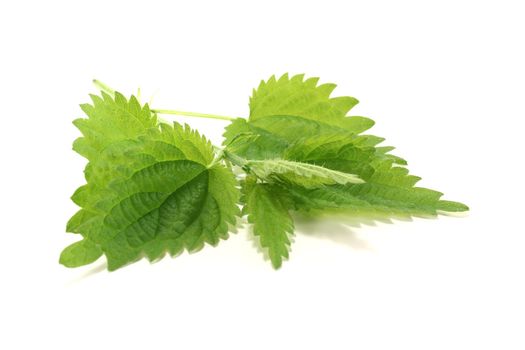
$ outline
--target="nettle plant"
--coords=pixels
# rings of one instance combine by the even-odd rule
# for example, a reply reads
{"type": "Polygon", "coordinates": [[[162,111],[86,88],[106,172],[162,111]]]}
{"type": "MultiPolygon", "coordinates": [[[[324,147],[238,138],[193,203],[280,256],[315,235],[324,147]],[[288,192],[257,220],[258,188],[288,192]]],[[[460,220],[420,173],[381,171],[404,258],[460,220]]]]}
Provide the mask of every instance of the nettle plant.
{"type": "Polygon", "coordinates": [[[177,111],[152,109],[133,95],[128,99],[99,82],[95,82],[101,91],[101,96],[91,95],[92,103],[80,105],[87,118],[74,120],[74,124],[83,135],[74,142],[73,149],[89,161],[85,169],[86,183],[73,194],[72,199],[81,208],[67,223],[67,232],[81,234],[83,239],[63,249],[59,262],[68,267],[77,267],[91,263],[105,254],[108,270],[114,270],[145,257],[153,262],[168,254],[175,256],[186,250],[192,252],[200,250],[206,243],[215,246],[230,235],[228,230],[240,222],[239,217],[246,216],[261,247],[266,250],[274,268],[280,268],[283,260],[288,258],[294,229],[293,212],[304,212],[316,216],[327,212],[370,217],[436,216],[441,213],[461,212],[469,210],[464,204],[443,200],[440,192],[414,186],[420,178],[408,173],[405,160],[389,153],[394,147],[379,146],[385,139],[363,133],[375,124],[370,118],[346,115],[358,102],[354,97],[330,97],[336,84],[318,84],[318,78],[304,79],[303,74],[290,77],[286,74],[278,79],[274,77],[262,82],[250,98],[250,113],[247,119],[177,111]],[[223,119],[231,123],[225,128],[223,147],[214,146],[204,137],[187,125],[163,121],[157,114],[170,114],[223,119]]]}

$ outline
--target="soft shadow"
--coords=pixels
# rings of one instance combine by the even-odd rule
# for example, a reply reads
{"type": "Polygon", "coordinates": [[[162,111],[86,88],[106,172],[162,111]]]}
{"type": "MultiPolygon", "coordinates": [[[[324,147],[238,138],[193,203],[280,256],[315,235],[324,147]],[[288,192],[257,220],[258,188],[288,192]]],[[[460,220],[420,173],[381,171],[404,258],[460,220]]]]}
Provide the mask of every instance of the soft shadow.
{"type": "Polygon", "coordinates": [[[83,272],[83,273],[71,280],[68,284],[69,285],[73,285],[78,283],[90,277],[98,274],[102,272],[107,271],[107,263],[104,259],[104,261],[102,261],[98,264],[92,267],[88,270],[83,272]]]}
{"type": "MultiPolygon", "coordinates": [[[[413,218],[409,216],[388,216],[376,215],[358,216],[330,214],[322,216],[317,213],[314,215],[302,214],[297,212],[293,214],[295,230],[295,235],[289,237],[292,248],[295,240],[298,235],[304,235],[320,239],[324,239],[349,247],[358,251],[368,252],[372,252],[376,251],[375,247],[367,240],[357,235],[356,229],[365,226],[376,226],[379,224],[392,224],[396,221],[413,221],[413,218]]],[[[269,262],[268,250],[262,248],[259,241],[259,237],[254,235],[252,225],[248,225],[246,230],[247,238],[251,243],[252,247],[259,253],[262,254],[265,260],[269,262]]]]}
{"type": "Polygon", "coordinates": [[[265,261],[269,261],[270,260],[267,249],[263,249],[261,246],[259,237],[254,234],[252,225],[250,225],[246,227],[246,231],[247,239],[251,244],[252,246],[258,253],[262,254],[265,261]]]}
{"type": "Polygon", "coordinates": [[[82,276],[82,278],[86,278],[94,275],[107,270],[107,261],[102,261],[97,265],[93,267],[89,270],[85,272],[82,276]]]}
{"type": "Polygon", "coordinates": [[[297,232],[308,236],[315,237],[332,241],[336,243],[345,245],[353,249],[364,251],[375,251],[375,248],[365,239],[358,237],[355,229],[365,226],[376,226],[379,224],[392,224],[396,221],[412,222],[414,218],[436,219],[436,216],[420,216],[376,214],[368,213],[365,215],[351,215],[339,213],[331,213],[324,215],[320,215],[316,212],[311,214],[305,213],[294,213],[294,221],[297,232]]]}
{"type": "MultiPolygon", "coordinates": [[[[346,220],[337,219],[326,217],[321,219],[297,215],[294,218],[295,227],[298,233],[313,237],[330,240],[330,241],[347,246],[353,249],[363,251],[375,251],[375,248],[366,240],[359,237],[358,236],[353,228],[361,227],[365,220],[349,220],[347,217],[346,220]]],[[[366,224],[371,225],[375,225],[375,221],[366,221],[366,224]]]]}

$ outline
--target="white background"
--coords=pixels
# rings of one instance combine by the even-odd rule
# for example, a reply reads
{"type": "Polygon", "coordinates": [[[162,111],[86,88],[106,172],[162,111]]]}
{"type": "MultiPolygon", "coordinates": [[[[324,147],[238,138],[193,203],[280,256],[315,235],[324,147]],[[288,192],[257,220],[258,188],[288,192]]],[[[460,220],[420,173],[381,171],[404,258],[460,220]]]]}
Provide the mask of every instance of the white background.
{"type": "MultiPolygon", "coordinates": [[[[221,1],[84,1],[3,1],[0,6],[0,155],[1,250],[0,349],[170,349],[482,349],[525,349],[523,175],[524,95],[525,91],[524,14],[519,1],[284,1],[221,1]],[[68,198],[83,181],[84,160],[71,150],[71,143],[79,134],[70,121],[83,115],[77,105],[87,101],[95,77],[130,95],[140,86],[146,96],[154,95],[153,106],[246,117],[248,96],[261,79],[286,72],[308,74],[339,85],[334,94],[356,96],[361,102],[351,113],[372,117],[377,123],[372,132],[387,138],[386,144],[398,147],[395,153],[407,159],[412,173],[424,177],[420,184],[445,192],[445,198],[465,202],[472,208],[468,217],[355,226],[328,220],[317,223],[299,223],[290,261],[277,272],[261,257],[245,228],[215,248],[153,264],[143,261],[112,273],[105,271],[104,259],[84,268],[67,269],[57,263],[60,250],[78,238],[64,232],[67,219],[78,209],[68,198]]],[[[177,118],[197,127],[217,144],[226,122],[177,118]]]]}

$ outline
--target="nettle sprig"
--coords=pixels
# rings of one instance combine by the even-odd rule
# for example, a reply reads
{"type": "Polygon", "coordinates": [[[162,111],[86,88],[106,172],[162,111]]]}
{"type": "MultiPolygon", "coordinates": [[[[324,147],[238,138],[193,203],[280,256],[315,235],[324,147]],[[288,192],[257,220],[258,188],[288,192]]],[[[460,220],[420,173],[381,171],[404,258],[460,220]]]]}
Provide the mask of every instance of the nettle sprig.
{"type": "Polygon", "coordinates": [[[354,97],[330,97],[336,84],[318,84],[318,78],[304,79],[303,74],[290,77],[286,74],[278,79],[274,77],[260,83],[250,99],[250,113],[247,119],[169,110],[152,109],[134,96],[128,98],[97,81],[101,96],[91,95],[92,103],[80,105],[87,117],[73,121],[83,135],[74,142],[73,149],[88,160],[85,170],[86,183],[73,194],[72,199],[81,209],[68,221],[67,232],[81,234],[83,239],[65,248],[59,262],[68,267],[76,267],[92,263],[105,254],[109,270],[114,270],[145,257],[153,262],[168,254],[175,256],[186,250],[192,252],[200,250],[206,243],[215,246],[221,241],[228,238],[230,229],[239,223],[238,218],[245,215],[261,247],[266,249],[273,266],[278,269],[288,257],[294,228],[293,212],[306,212],[313,215],[329,212],[368,217],[434,216],[440,213],[461,212],[469,210],[464,204],[440,199],[443,193],[414,186],[421,179],[408,173],[406,160],[390,154],[394,147],[379,146],[385,139],[363,133],[375,124],[370,118],[346,115],[358,102],[354,97]],[[222,147],[213,146],[206,138],[188,126],[159,119],[159,113],[221,119],[231,122],[226,128],[222,147]]]}

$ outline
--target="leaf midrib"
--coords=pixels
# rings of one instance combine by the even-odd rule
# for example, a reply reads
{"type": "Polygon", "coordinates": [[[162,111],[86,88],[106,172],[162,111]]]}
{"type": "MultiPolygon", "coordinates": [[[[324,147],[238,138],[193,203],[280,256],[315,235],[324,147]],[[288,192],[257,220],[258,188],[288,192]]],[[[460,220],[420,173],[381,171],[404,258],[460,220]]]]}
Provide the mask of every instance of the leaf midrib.
{"type": "MultiPolygon", "coordinates": [[[[159,205],[150,210],[126,226],[122,229],[115,232],[108,240],[109,241],[113,239],[126,230],[132,225],[146,216],[150,214],[154,211],[159,209],[166,201],[170,196],[182,187],[192,181],[203,173],[209,169],[204,168],[194,176],[190,178],[184,183],[174,189],[170,193],[162,192],[151,191],[143,192],[137,192],[127,196],[121,199],[113,206],[112,206],[104,216],[103,220],[103,224],[107,225],[106,219],[114,209],[124,201],[130,198],[135,195],[139,194],[154,193],[165,193],[166,196],[159,205]]],[[[151,166],[151,165],[136,171],[130,178],[138,172],[151,166]]],[[[199,215],[197,215],[195,219],[193,219],[190,225],[194,222],[199,215]]],[[[189,161],[197,164],[202,165],[202,164],[191,161],[189,161]]],[[[202,213],[202,206],[201,211],[202,213]]],[[[202,202],[205,203],[205,201],[202,202]]]]}

